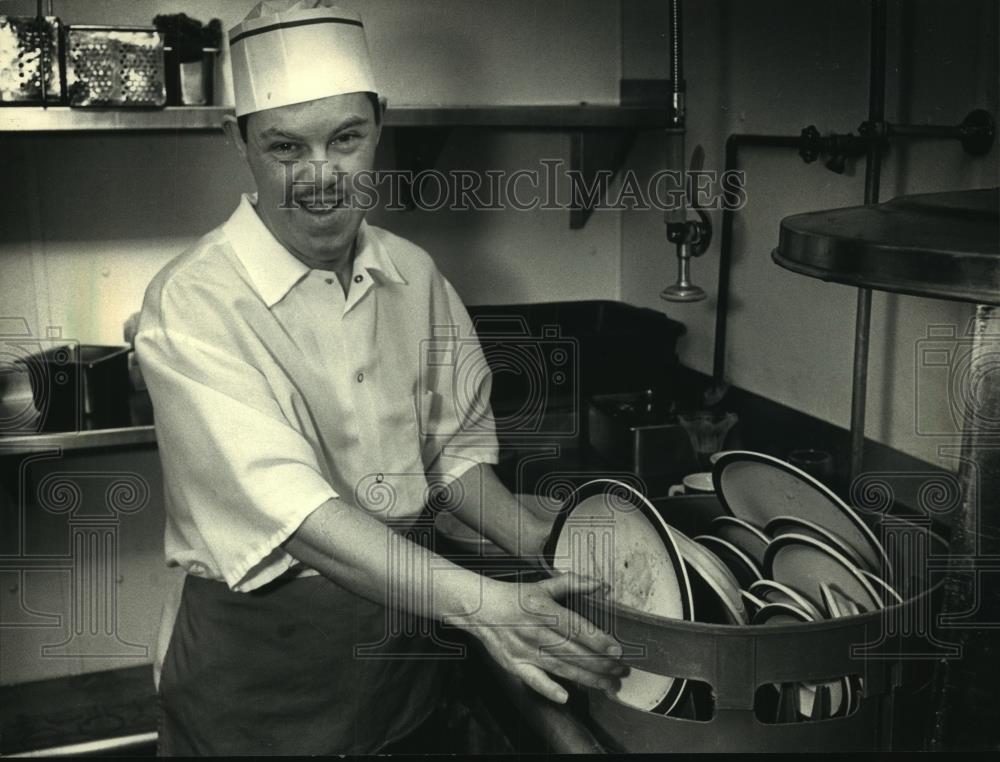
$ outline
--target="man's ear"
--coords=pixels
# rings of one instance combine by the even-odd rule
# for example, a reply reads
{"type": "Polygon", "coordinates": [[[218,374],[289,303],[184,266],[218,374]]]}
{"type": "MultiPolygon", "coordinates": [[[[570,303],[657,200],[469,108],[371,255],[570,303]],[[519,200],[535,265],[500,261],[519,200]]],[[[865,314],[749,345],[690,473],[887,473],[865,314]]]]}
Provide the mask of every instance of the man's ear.
{"type": "Polygon", "coordinates": [[[387,106],[387,100],[383,95],[378,98],[379,115],[378,124],[379,141],[384,127],[387,106]]]}
{"type": "Polygon", "coordinates": [[[236,117],[230,114],[223,115],[222,127],[226,135],[236,148],[242,158],[247,160],[247,146],[242,137],[236,117]]]}

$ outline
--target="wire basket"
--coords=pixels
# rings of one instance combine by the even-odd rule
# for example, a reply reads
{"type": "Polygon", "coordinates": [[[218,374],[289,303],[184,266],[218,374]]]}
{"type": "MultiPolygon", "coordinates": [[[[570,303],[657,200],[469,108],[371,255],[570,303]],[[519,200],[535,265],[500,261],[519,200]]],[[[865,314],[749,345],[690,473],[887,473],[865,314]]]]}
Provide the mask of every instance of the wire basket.
{"type": "Polygon", "coordinates": [[[67,26],[66,39],[66,82],[69,105],[75,107],[163,107],[166,103],[166,96],[163,36],[155,27],[132,27],[80,26],[67,26]]]}
{"type": "Polygon", "coordinates": [[[58,18],[50,16],[41,18],[33,17],[0,16],[0,104],[38,105],[43,103],[58,103],[62,97],[60,70],[60,23],[58,18]]]}

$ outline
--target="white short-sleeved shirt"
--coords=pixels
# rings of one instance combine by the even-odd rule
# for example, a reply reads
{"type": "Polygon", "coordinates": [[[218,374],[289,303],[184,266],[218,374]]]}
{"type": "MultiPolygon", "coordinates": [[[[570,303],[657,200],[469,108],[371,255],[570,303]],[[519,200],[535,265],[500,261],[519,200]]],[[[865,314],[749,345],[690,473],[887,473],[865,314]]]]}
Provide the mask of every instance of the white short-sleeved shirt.
{"type": "Polygon", "coordinates": [[[311,269],[292,256],[271,234],[253,209],[254,198],[245,195],[231,218],[162,270],[147,288],[135,349],[152,399],[165,485],[167,514],[165,548],[168,563],[196,575],[225,581],[235,591],[251,591],[298,564],[281,546],[311,512],[330,498],[341,498],[385,520],[416,517],[425,505],[428,473],[452,480],[476,463],[497,463],[497,444],[489,402],[490,374],[467,312],[455,291],[420,247],[365,222],[360,228],[348,295],[332,272],[311,269]]]}

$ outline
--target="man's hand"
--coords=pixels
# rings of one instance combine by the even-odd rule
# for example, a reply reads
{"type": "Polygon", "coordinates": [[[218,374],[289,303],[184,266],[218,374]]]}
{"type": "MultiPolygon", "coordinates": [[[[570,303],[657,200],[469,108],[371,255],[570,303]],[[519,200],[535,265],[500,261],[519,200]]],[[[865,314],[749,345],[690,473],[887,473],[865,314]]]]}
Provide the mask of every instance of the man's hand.
{"type": "Polygon", "coordinates": [[[618,643],[587,620],[556,602],[570,595],[581,595],[596,592],[602,583],[567,573],[538,583],[513,583],[485,580],[482,604],[474,613],[449,621],[478,637],[493,658],[504,668],[518,677],[528,686],[554,702],[564,703],[568,697],[566,690],[549,676],[555,675],[585,686],[612,692],[619,687],[619,679],[628,669],[619,661],[622,651],[618,643]]]}

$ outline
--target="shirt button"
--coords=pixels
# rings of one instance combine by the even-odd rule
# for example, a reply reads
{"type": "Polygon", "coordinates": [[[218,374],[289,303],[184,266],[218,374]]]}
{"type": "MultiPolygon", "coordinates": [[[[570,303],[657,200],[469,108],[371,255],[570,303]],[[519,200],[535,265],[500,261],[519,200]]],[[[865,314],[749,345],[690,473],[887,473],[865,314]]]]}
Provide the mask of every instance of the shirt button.
{"type": "Polygon", "coordinates": [[[358,383],[359,383],[363,382],[364,378],[364,374],[363,372],[359,372],[356,378],[358,383]]]}
{"type": "Polygon", "coordinates": [[[359,274],[354,277],[354,282],[357,283],[361,283],[363,280],[363,276],[359,274]]]}
{"type": "Polygon", "coordinates": [[[377,483],[381,483],[384,479],[384,476],[381,472],[377,474],[376,475],[375,479],[377,483]]]}
{"type": "Polygon", "coordinates": [[[333,280],[332,278],[326,278],[325,281],[326,284],[330,284],[332,285],[334,281],[333,280]]]}

